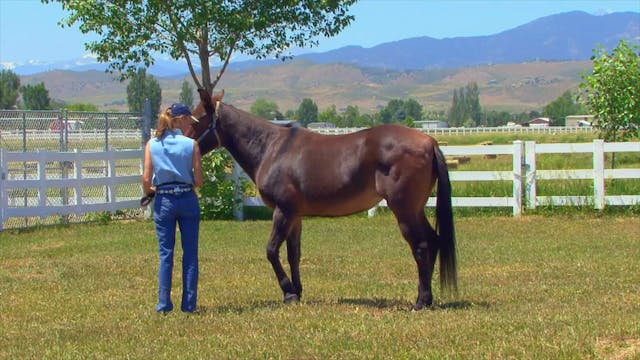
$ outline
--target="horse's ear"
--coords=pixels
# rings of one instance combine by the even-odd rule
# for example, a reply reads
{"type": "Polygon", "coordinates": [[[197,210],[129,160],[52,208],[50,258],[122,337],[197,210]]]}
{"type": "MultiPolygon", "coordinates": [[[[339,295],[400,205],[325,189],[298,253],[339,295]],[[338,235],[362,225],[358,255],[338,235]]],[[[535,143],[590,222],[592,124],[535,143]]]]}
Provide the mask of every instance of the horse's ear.
{"type": "Polygon", "coordinates": [[[212,102],[215,104],[221,101],[224,95],[224,89],[222,89],[222,91],[217,94],[215,94],[212,98],[212,102]]]}

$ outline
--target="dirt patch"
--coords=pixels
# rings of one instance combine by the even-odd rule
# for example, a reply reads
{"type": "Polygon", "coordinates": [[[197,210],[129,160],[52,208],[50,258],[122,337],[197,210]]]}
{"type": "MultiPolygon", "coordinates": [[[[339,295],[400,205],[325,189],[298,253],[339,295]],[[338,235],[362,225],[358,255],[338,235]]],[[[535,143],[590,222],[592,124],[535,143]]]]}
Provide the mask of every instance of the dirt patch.
{"type": "Polygon", "coordinates": [[[640,354],[640,339],[629,337],[620,339],[612,338],[599,339],[596,344],[596,353],[599,358],[610,360],[623,360],[637,358],[640,354]]]}

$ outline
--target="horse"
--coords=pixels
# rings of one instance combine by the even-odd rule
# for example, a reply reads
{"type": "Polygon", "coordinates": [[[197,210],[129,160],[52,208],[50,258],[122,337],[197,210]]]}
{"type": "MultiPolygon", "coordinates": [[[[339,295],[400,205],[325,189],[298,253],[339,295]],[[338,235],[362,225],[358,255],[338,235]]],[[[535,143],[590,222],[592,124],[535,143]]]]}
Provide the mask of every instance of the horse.
{"type": "Polygon", "coordinates": [[[202,155],[223,146],[254,182],[265,205],[273,209],[272,227],[266,250],[267,259],[271,264],[282,292],[284,303],[298,302],[303,294],[299,267],[301,251],[302,218],[308,216],[332,217],[349,215],[370,209],[384,199],[395,216],[400,232],[410,247],[418,269],[418,294],[413,310],[419,310],[433,303],[431,283],[436,258],[439,253],[440,269],[440,284],[443,290],[457,292],[457,280],[455,238],[449,175],[445,158],[435,139],[415,129],[393,124],[382,125],[343,135],[322,135],[300,127],[282,127],[221,102],[224,92],[211,96],[205,89],[199,89],[200,102],[192,112],[198,120],[184,135],[197,139],[202,155]],[[437,182],[435,230],[425,217],[424,207],[437,182]],[[280,247],[286,241],[291,278],[287,276],[279,257],[280,247]]]}

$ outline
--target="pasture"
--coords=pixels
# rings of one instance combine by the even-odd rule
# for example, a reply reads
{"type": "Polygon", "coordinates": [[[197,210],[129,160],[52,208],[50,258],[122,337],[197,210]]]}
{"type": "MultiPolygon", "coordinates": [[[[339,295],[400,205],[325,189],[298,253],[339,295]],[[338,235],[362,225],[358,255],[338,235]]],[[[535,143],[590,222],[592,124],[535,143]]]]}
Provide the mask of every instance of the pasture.
{"type": "MultiPolygon", "coordinates": [[[[458,297],[441,294],[435,282],[435,307],[419,312],[410,312],[417,284],[415,264],[389,213],[369,219],[359,216],[332,219],[312,218],[303,223],[301,272],[304,291],[300,304],[285,305],[264,252],[270,221],[229,222],[208,220],[201,224],[199,310],[193,315],[174,312],[163,316],[155,313],[157,253],[152,221],[111,222],[105,225],[83,224],[0,232],[0,359],[26,358],[71,359],[89,358],[330,359],[436,359],[445,358],[626,359],[640,356],[640,220],[638,216],[581,215],[527,216],[519,218],[495,216],[456,217],[459,279],[458,297]]],[[[174,270],[174,301],[178,301],[181,286],[179,252],[174,270]]],[[[286,263],[285,248],[280,255],[286,263]]]]}

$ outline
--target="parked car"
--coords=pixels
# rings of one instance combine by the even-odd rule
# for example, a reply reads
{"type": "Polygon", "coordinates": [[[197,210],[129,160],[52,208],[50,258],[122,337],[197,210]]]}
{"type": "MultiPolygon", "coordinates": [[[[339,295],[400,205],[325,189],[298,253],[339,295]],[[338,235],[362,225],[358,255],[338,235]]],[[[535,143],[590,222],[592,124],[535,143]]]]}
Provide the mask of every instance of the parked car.
{"type": "Polygon", "coordinates": [[[64,128],[66,123],[66,130],[69,131],[77,131],[82,129],[82,124],[83,126],[84,122],[80,120],[69,120],[65,121],[60,119],[56,119],[58,120],[54,120],[50,123],[50,127],[49,127],[52,132],[56,132],[58,133],[64,128]]]}

